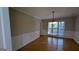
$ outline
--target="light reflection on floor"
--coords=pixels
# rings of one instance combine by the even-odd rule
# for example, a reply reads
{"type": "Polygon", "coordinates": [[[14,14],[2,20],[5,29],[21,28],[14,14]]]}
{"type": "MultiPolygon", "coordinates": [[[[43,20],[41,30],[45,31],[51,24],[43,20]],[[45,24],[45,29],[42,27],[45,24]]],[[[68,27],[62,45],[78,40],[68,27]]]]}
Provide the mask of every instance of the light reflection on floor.
{"type": "Polygon", "coordinates": [[[53,49],[57,50],[61,50],[59,51],[63,50],[63,42],[64,42],[62,38],[56,38],[48,37],[48,49],[49,49],[53,47],[53,49]]]}

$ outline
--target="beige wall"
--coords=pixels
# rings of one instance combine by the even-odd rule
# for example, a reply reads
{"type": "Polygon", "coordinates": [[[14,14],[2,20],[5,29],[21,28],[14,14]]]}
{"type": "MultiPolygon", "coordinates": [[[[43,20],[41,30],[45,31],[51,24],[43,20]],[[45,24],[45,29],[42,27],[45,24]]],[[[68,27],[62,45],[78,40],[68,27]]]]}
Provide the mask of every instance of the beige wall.
{"type": "Polygon", "coordinates": [[[20,34],[32,32],[38,30],[40,30],[40,22],[39,24],[40,21],[39,20],[34,18],[35,17],[30,16],[18,11],[10,8],[10,12],[11,24],[12,36],[20,35],[20,34]]]}
{"type": "Polygon", "coordinates": [[[75,31],[78,32],[79,32],[79,17],[78,15],[76,20],[75,31]]]}
{"type": "Polygon", "coordinates": [[[37,19],[24,13],[20,11],[18,11],[14,9],[10,8],[10,17],[11,29],[12,37],[12,41],[13,45],[12,43],[13,47],[13,50],[16,50],[20,48],[34,40],[40,37],[40,20],[37,19]]]}

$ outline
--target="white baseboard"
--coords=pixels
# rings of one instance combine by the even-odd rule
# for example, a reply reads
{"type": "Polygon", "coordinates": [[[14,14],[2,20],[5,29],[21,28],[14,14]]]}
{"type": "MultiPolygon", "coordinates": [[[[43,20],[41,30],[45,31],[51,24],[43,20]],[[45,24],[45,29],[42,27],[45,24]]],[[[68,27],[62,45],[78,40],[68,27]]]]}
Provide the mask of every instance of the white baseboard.
{"type": "Polygon", "coordinates": [[[13,44],[13,49],[14,51],[19,49],[26,45],[27,44],[40,37],[40,31],[34,31],[36,32],[26,33],[22,34],[17,36],[15,36],[12,38],[13,44]]]}
{"type": "Polygon", "coordinates": [[[79,40],[74,39],[74,41],[78,44],[79,44],[79,40]]]}

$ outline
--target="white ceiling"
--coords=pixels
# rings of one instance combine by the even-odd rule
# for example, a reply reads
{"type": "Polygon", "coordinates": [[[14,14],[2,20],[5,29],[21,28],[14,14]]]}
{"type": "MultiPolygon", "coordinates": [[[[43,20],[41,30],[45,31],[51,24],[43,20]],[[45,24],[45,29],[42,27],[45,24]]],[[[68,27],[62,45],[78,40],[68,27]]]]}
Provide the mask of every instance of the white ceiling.
{"type": "Polygon", "coordinates": [[[79,15],[79,8],[77,7],[15,7],[17,8],[13,8],[19,10],[20,11],[28,14],[39,19],[47,19],[52,18],[52,11],[56,11],[55,12],[54,16],[55,14],[55,18],[64,17],[75,16],[79,15]]]}

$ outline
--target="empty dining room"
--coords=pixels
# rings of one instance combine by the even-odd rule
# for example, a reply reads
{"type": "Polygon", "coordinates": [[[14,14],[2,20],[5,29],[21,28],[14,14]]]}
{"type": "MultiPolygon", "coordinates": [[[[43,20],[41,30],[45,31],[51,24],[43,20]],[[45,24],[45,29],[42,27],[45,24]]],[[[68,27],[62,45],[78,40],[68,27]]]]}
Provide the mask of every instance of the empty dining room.
{"type": "Polygon", "coordinates": [[[0,10],[2,13],[0,17],[2,19],[2,22],[0,19],[0,25],[1,23],[0,28],[1,26],[0,31],[0,37],[2,33],[4,33],[4,35],[3,37],[2,35],[2,39],[1,37],[0,38],[2,43],[0,43],[0,49],[12,51],[79,51],[79,7],[5,7],[1,10],[3,11],[0,10]],[[6,33],[2,32],[3,30],[3,28],[5,32],[6,33]],[[7,25],[4,23],[7,21],[7,25]],[[6,20],[4,20],[3,22],[3,19],[8,19],[6,20]],[[6,37],[4,39],[4,37],[5,35],[6,37]],[[7,12],[6,13],[6,14],[3,13],[7,12]],[[8,26],[9,28],[6,27],[8,26]],[[9,34],[8,36],[6,35],[9,34]],[[6,36],[7,37],[8,37],[7,39],[6,36]],[[6,40],[8,39],[8,41],[6,40]],[[7,18],[4,18],[5,17],[7,18]]]}

